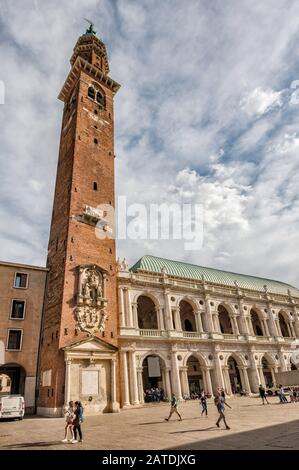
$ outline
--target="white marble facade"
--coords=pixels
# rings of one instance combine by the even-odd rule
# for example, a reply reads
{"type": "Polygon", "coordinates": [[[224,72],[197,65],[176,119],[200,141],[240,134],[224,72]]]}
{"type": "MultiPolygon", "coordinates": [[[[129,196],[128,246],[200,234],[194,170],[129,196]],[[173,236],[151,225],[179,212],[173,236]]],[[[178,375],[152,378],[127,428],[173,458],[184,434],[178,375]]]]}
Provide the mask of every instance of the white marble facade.
{"type": "Polygon", "coordinates": [[[142,404],[144,400],[146,358],[150,356],[159,357],[161,372],[156,384],[163,389],[168,398],[173,390],[180,399],[190,395],[190,385],[198,383],[198,389],[204,389],[211,397],[219,387],[223,387],[228,395],[234,392],[238,386],[249,394],[256,393],[260,383],[267,387],[275,383],[275,373],[291,369],[290,357],[296,340],[299,336],[299,299],[291,297],[290,291],[284,295],[250,290],[240,289],[237,285],[228,287],[206,282],[169,277],[165,274],[151,273],[134,273],[123,270],[118,272],[118,287],[120,334],[119,348],[122,383],[121,392],[121,403],[123,407],[142,404]]]}

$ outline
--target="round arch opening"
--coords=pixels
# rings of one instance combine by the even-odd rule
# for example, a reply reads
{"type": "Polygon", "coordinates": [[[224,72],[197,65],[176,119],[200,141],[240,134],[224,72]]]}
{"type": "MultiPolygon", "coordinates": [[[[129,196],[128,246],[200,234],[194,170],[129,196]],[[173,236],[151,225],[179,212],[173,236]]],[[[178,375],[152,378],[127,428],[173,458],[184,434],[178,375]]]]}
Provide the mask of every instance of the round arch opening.
{"type": "Polygon", "coordinates": [[[143,360],[142,367],[142,377],[144,396],[144,402],[159,402],[165,400],[165,386],[163,374],[164,364],[163,360],[158,356],[154,354],[148,356],[143,360]]]}
{"type": "Polygon", "coordinates": [[[182,330],[188,332],[195,332],[196,330],[196,326],[194,312],[192,307],[190,303],[185,300],[181,300],[179,304],[180,315],[182,330]]]}
{"type": "Polygon", "coordinates": [[[137,301],[137,305],[138,327],[141,329],[158,329],[158,321],[157,316],[156,307],[153,301],[150,297],[143,295],[138,297],[137,301]]]}

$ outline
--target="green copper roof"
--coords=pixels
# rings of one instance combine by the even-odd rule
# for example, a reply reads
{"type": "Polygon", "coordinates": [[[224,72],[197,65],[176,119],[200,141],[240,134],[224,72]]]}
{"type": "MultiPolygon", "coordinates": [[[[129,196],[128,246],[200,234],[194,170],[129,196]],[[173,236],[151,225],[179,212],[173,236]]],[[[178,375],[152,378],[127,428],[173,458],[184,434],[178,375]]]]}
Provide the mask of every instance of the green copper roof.
{"type": "Polygon", "coordinates": [[[149,255],[145,255],[133,266],[129,270],[133,272],[142,271],[156,273],[162,273],[163,271],[168,275],[187,279],[202,280],[202,276],[208,282],[230,286],[234,286],[236,281],[239,287],[244,289],[248,289],[265,292],[264,286],[266,285],[269,293],[287,295],[289,289],[293,296],[299,297],[299,290],[283,282],[241,274],[234,273],[206,267],[203,267],[187,263],[165,259],[149,255]]]}

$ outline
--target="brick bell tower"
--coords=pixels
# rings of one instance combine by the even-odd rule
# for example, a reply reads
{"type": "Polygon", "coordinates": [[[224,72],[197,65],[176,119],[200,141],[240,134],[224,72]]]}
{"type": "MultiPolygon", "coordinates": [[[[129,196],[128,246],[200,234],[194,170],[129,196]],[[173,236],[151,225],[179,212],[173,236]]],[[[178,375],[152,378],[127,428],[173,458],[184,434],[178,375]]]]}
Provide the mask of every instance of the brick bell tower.
{"type": "Polygon", "coordinates": [[[117,331],[118,330],[115,239],[110,235],[113,227],[113,209],[115,205],[114,182],[114,132],[113,99],[120,86],[109,77],[109,64],[105,45],[96,35],[92,23],[86,33],[79,37],[70,60],[71,68],[59,96],[64,105],[55,191],[47,261],[49,272],[46,293],[41,338],[37,413],[47,415],[61,415],[62,407],[71,400],[81,400],[87,415],[109,411],[114,412],[119,410],[118,383],[117,331]]]}

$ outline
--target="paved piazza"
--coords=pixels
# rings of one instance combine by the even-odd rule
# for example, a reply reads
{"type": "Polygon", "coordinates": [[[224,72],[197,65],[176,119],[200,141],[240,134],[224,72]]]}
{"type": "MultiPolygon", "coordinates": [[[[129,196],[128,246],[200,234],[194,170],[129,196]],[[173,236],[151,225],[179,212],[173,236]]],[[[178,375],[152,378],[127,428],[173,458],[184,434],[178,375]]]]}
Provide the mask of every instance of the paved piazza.
{"type": "Polygon", "coordinates": [[[236,397],[228,400],[233,409],[226,412],[228,422],[232,430],[217,429],[215,425],[217,414],[214,404],[209,399],[209,418],[200,417],[200,404],[196,401],[188,402],[181,404],[180,409],[184,419],[180,423],[174,415],[171,422],[165,422],[164,418],[168,414],[169,406],[165,404],[150,405],[138,409],[124,410],[117,414],[105,414],[100,416],[86,417],[83,424],[84,443],[72,444],[65,444],[60,442],[63,437],[64,418],[51,418],[29,417],[21,421],[6,421],[0,423],[0,450],[9,449],[45,449],[52,450],[105,449],[109,450],[116,449],[202,449],[299,449],[299,403],[279,405],[278,398],[270,398],[270,405],[260,405],[260,398],[244,398],[236,397]]]}

